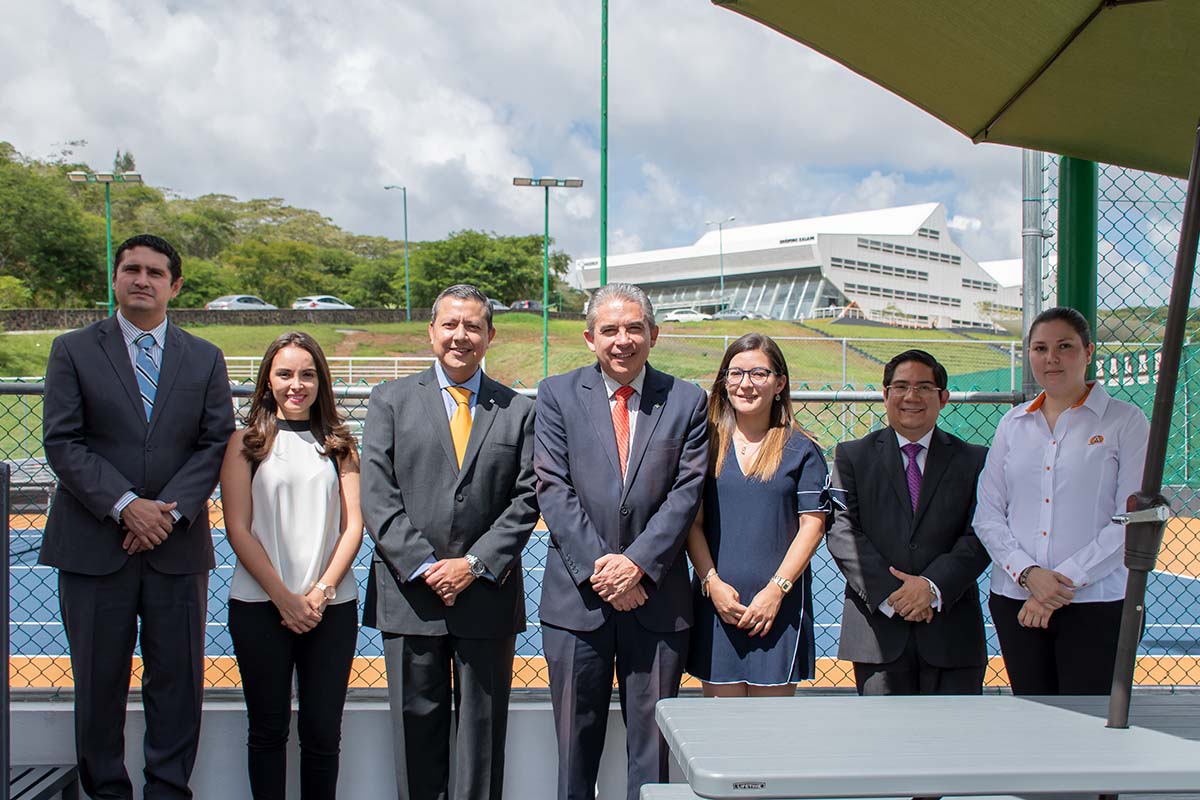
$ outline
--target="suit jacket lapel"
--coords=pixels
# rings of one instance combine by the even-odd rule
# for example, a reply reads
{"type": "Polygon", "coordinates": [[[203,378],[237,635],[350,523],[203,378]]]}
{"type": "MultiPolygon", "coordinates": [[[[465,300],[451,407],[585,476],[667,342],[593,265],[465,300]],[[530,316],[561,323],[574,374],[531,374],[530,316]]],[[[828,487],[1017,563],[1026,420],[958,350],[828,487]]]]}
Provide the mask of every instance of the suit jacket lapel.
{"type": "Polygon", "coordinates": [[[645,454],[649,442],[661,417],[671,379],[663,375],[647,365],[638,411],[639,416],[635,431],[634,440],[631,444],[627,462],[626,477],[622,494],[622,500],[631,486],[645,454]]]}
{"type": "Polygon", "coordinates": [[[922,490],[919,496],[918,506],[913,523],[914,529],[919,525],[930,503],[935,492],[934,487],[938,485],[953,459],[954,453],[948,436],[939,429],[935,428],[930,443],[929,451],[926,455],[925,469],[922,475],[922,490]],[[927,492],[926,487],[930,487],[927,492]]]}
{"type": "Polygon", "coordinates": [[[146,419],[143,405],[130,360],[128,351],[116,316],[105,319],[97,330],[101,346],[134,408],[135,414],[144,426],[149,424],[146,419]]]}
{"type": "Polygon", "coordinates": [[[886,478],[896,496],[898,506],[901,512],[902,529],[906,538],[911,538],[912,530],[913,511],[907,485],[903,461],[894,430],[889,427],[880,431],[877,441],[886,478]]]}
{"type": "Polygon", "coordinates": [[[602,449],[606,455],[617,481],[621,480],[618,456],[616,449],[615,433],[612,423],[612,414],[606,386],[597,363],[593,369],[584,372],[580,384],[580,399],[588,418],[592,424],[602,449]]]}
{"type": "Polygon", "coordinates": [[[149,424],[149,428],[152,432],[165,409],[170,392],[177,377],[185,356],[184,349],[186,345],[181,331],[175,326],[168,323],[164,339],[165,345],[161,361],[159,379],[149,424]]]}
{"type": "Polygon", "coordinates": [[[478,457],[483,441],[494,421],[496,416],[494,381],[486,376],[482,375],[472,423],[471,430],[460,473],[460,479],[468,470],[469,465],[478,457]]]}
{"type": "Polygon", "coordinates": [[[418,381],[420,388],[419,395],[429,417],[430,424],[435,436],[442,446],[451,468],[456,475],[459,471],[457,460],[449,428],[449,422],[435,370],[431,367],[419,375],[418,381]]]}

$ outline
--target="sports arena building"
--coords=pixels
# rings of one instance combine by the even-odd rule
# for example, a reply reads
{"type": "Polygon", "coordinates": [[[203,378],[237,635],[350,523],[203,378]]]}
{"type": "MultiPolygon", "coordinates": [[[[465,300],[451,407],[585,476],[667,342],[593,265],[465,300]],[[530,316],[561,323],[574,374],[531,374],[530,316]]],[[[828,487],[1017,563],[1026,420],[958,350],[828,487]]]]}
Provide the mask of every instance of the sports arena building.
{"type": "MultiPolygon", "coordinates": [[[[792,320],[851,315],[892,324],[918,327],[994,329],[996,320],[1021,315],[1021,285],[1004,285],[965,252],[949,237],[944,205],[932,203],[710,231],[689,246],[609,256],[607,280],[641,285],[661,312],[682,308],[792,320]]],[[[572,279],[581,289],[594,290],[600,286],[598,257],[574,261],[572,279]]]]}

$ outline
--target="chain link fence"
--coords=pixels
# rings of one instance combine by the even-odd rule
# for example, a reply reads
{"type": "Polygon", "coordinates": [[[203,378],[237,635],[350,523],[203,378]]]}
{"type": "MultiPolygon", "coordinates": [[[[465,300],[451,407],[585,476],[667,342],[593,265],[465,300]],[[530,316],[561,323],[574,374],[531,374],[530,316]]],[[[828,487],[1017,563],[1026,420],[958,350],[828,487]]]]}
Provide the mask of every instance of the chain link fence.
{"type": "MultiPolygon", "coordinates": [[[[10,619],[13,687],[62,687],[71,685],[67,644],[59,616],[56,571],[37,565],[37,552],[55,480],[41,453],[41,384],[0,384],[0,457],[13,464],[10,619]]],[[[1149,602],[1147,637],[1143,645],[1139,681],[1148,684],[1200,684],[1200,667],[1193,656],[1200,651],[1200,625],[1195,622],[1200,606],[1194,579],[1180,575],[1200,574],[1200,562],[1173,537],[1164,555],[1169,571],[1153,575],[1149,602]]],[[[862,436],[887,423],[880,395],[869,387],[854,392],[832,385],[794,391],[797,421],[816,437],[830,461],[837,442],[862,436]]],[[[235,558],[225,537],[219,492],[210,505],[218,565],[210,577],[206,654],[207,686],[235,687],[241,684],[227,630],[228,589],[235,558]]],[[[813,563],[818,678],[803,685],[852,687],[851,665],[836,659],[845,581],[825,549],[819,549],[813,563]]],[[[969,442],[990,443],[997,422],[1016,398],[1008,388],[1007,373],[1001,386],[979,386],[977,373],[952,376],[952,398],[938,424],[969,442]]],[[[547,550],[547,533],[540,523],[523,555],[527,591],[526,604],[529,626],[517,639],[514,687],[518,690],[543,688],[548,684],[537,609],[547,550]]],[[[351,678],[353,687],[380,687],[386,684],[379,632],[362,628],[351,678]]],[[[337,388],[340,408],[354,427],[360,427],[366,415],[369,387],[337,388]]],[[[993,687],[1007,684],[995,636],[988,620],[990,663],[987,680],[993,687]]],[[[371,559],[370,540],[366,539],[353,567],[361,588],[365,586],[371,559]]],[[[242,413],[251,387],[235,386],[235,402],[242,413]]],[[[1179,462],[1195,476],[1190,454],[1179,462]]],[[[1152,382],[1136,386],[1152,398],[1152,382]]],[[[988,573],[984,572],[980,591],[985,597],[988,573]]],[[[1185,437],[1178,443],[1186,451],[1185,437]]]]}

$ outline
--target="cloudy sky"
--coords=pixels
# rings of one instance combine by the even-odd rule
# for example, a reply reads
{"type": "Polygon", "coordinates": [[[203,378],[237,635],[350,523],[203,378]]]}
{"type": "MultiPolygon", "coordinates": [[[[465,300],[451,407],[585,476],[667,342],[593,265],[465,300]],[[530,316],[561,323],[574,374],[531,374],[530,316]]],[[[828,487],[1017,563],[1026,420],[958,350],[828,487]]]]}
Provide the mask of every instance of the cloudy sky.
{"type": "MultiPolygon", "coordinates": [[[[0,0],[0,129],[0,137],[28,156],[47,157],[69,140],[87,140],[79,155],[95,168],[108,166],[116,149],[131,151],[148,182],[186,197],[211,193],[282,198],[289,204],[316,209],[350,232],[401,237],[401,197],[383,184],[408,186],[410,237],[429,240],[466,227],[512,234],[542,232],[542,192],[511,187],[512,176],[582,176],[584,189],[552,191],[551,233],[575,258],[596,255],[599,248],[599,73],[600,3],[594,0],[448,0],[444,2],[349,0],[338,3],[207,0],[0,0]]],[[[979,261],[1019,256],[1020,153],[997,145],[977,146],[927,115],[820,55],[705,0],[610,0],[609,252],[689,244],[704,233],[704,220],[736,216],[739,225],[930,201],[945,203],[959,242],[979,261]]]]}

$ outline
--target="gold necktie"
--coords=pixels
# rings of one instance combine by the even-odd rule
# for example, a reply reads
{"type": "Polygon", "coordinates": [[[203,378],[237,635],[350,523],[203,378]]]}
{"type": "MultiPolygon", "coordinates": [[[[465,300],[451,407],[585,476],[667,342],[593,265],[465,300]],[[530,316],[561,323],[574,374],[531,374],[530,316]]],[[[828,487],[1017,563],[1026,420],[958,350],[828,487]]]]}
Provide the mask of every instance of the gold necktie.
{"type": "Polygon", "coordinates": [[[472,393],[469,389],[461,386],[449,386],[448,390],[457,403],[455,411],[450,420],[450,430],[458,463],[461,468],[471,429],[472,421],[469,404],[469,400],[472,393]]]}

